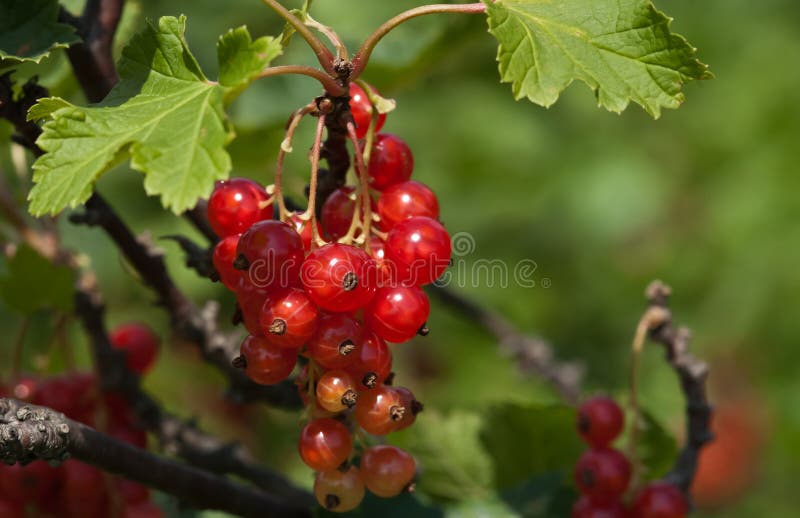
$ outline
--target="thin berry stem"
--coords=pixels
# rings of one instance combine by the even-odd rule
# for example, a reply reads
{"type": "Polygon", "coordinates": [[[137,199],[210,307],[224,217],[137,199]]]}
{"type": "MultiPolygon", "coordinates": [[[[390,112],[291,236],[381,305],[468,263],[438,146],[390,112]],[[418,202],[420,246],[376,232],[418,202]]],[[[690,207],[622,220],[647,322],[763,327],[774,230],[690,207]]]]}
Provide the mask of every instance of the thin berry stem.
{"type": "Polygon", "coordinates": [[[364,69],[375,47],[382,38],[392,30],[403,23],[417,17],[430,14],[450,13],[473,14],[485,13],[486,5],[480,2],[466,4],[435,4],[422,6],[408,10],[392,18],[380,26],[365,40],[352,60],[353,68],[351,75],[351,80],[360,76],[364,69]]]}
{"type": "Polygon", "coordinates": [[[282,65],[265,68],[258,76],[258,78],[265,78],[274,76],[291,74],[308,76],[313,78],[320,82],[327,93],[333,96],[340,96],[345,95],[346,89],[336,81],[336,79],[323,71],[309,66],[297,65],[282,65]]]}
{"type": "Polygon", "coordinates": [[[287,126],[284,139],[281,143],[276,162],[276,166],[274,176],[274,197],[279,209],[279,219],[284,222],[289,217],[290,213],[286,207],[283,194],[282,183],[285,155],[292,150],[292,140],[295,132],[300,122],[304,116],[316,109],[315,103],[311,103],[294,112],[291,117],[287,126]]]}
{"type": "Polygon", "coordinates": [[[276,0],[260,0],[291,25],[305,40],[315,53],[320,64],[327,73],[334,74],[334,57],[330,50],[321,42],[305,24],[276,0]]]}
{"type": "Polygon", "coordinates": [[[305,216],[310,216],[310,222],[312,230],[312,246],[320,246],[325,244],[325,241],[320,237],[316,221],[316,213],[315,209],[317,190],[320,155],[322,144],[322,137],[325,126],[326,118],[325,114],[320,114],[310,155],[311,169],[311,175],[309,189],[309,196],[308,207],[305,216]]]}
{"type": "Polygon", "coordinates": [[[307,26],[316,30],[325,36],[336,49],[337,53],[337,59],[342,60],[347,60],[349,57],[347,49],[343,42],[336,32],[332,28],[321,23],[313,19],[306,12],[306,24],[307,26]]]}
{"type": "Polygon", "coordinates": [[[368,181],[368,174],[363,155],[353,122],[349,121],[347,124],[348,135],[354,147],[354,154],[355,170],[360,182],[360,198],[363,209],[362,237],[365,246],[368,246],[368,238],[370,231],[372,216],[371,204],[368,181]]]}

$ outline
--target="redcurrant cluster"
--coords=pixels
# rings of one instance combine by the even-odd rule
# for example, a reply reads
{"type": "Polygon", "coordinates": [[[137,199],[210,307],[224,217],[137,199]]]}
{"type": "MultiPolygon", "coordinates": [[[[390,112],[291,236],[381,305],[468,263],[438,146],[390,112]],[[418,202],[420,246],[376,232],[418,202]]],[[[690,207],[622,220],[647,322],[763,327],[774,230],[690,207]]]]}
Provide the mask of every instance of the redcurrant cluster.
{"type": "Polygon", "coordinates": [[[410,180],[414,156],[402,138],[380,132],[386,115],[373,116],[374,104],[361,86],[350,84],[350,109],[354,123],[355,163],[361,163],[360,148],[365,140],[372,143],[362,171],[356,170],[359,185],[339,187],[322,203],[318,227],[312,202],[306,212],[284,212],[277,172],[276,185],[265,188],[251,180],[240,178],[218,183],[208,202],[209,223],[221,239],[214,250],[213,261],[223,284],[235,293],[243,323],[250,334],[243,341],[236,363],[253,382],[269,385],[288,378],[301,358],[296,381],[310,420],[300,434],[299,453],[304,462],[318,473],[314,489],[321,506],[342,513],[360,504],[366,488],[380,497],[391,497],[410,487],[416,470],[415,460],[399,447],[363,445],[364,433],[381,436],[412,425],[422,407],[408,388],[391,386],[392,354],[386,342],[401,343],[426,332],[430,305],[421,287],[438,279],[450,263],[451,237],[439,221],[438,199],[426,185],[410,180]],[[355,464],[354,436],[360,441],[360,463],[355,464]]]}
{"type": "Polygon", "coordinates": [[[631,465],[625,455],[610,446],[623,430],[625,416],[615,401],[606,397],[595,397],[584,402],[579,409],[577,426],[580,436],[591,448],[580,457],[575,467],[575,481],[581,494],[572,511],[572,518],[684,518],[689,513],[686,499],[678,488],[673,485],[659,482],[649,484],[636,494],[630,507],[626,507],[622,499],[631,480],[631,465]]]}
{"type": "MultiPolygon", "coordinates": [[[[149,489],[137,483],[107,475],[96,468],[76,460],[69,460],[56,467],[40,460],[26,465],[0,466],[0,518],[18,518],[31,515],[25,512],[35,510],[35,517],[102,518],[109,516],[118,516],[122,518],[161,518],[164,514],[150,499],[149,489]]],[[[56,377],[42,378],[26,375],[0,387],[0,395],[51,408],[139,448],[145,448],[147,441],[146,432],[137,426],[135,415],[125,399],[114,393],[101,393],[95,374],[83,372],[75,372],[56,377]]],[[[153,364],[158,343],[157,337],[147,328],[139,324],[127,324],[117,328],[111,335],[113,345],[126,352],[129,367],[141,374],[147,372],[153,364]]]]}

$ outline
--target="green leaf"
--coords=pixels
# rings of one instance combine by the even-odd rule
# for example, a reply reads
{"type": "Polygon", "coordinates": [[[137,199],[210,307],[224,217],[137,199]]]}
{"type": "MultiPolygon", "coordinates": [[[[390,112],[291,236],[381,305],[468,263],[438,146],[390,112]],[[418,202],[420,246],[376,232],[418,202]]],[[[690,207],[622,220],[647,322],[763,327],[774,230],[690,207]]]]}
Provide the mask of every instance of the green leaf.
{"type": "Polygon", "coordinates": [[[481,433],[481,437],[484,447],[494,462],[496,486],[500,488],[512,487],[529,479],[533,476],[555,472],[570,473],[574,463],[584,448],[575,430],[575,409],[560,405],[522,405],[514,403],[509,403],[492,407],[485,418],[485,424],[481,433]]]}
{"type": "Polygon", "coordinates": [[[482,422],[478,415],[464,412],[455,412],[446,417],[432,411],[427,411],[422,414],[413,427],[393,435],[392,442],[410,451],[418,461],[424,473],[416,486],[419,491],[438,500],[452,501],[483,498],[490,492],[492,481],[492,465],[478,438],[482,422]]]}
{"type": "Polygon", "coordinates": [[[0,61],[11,62],[31,62],[38,63],[54,49],[67,47],[72,43],[79,41],[70,25],[58,23],[59,3],[55,0],[4,0],[0,5],[0,61]]]}
{"type": "Polygon", "coordinates": [[[650,413],[643,411],[641,417],[637,439],[637,458],[645,468],[644,478],[648,480],[658,479],[669,471],[677,456],[677,442],[650,413]]]}
{"type": "Polygon", "coordinates": [[[559,0],[500,0],[493,2],[485,0],[489,22],[489,30],[500,43],[497,56],[502,81],[511,83],[515,99],[527,97],[535,103],[547,107],[555,103],[562,91],[575,80],[583,81],[595,91],[600,106],[617,113],[623,111],[633,100],[655,118],[660,116],[661,108],[677,108],[683,101],[682,85],[692,79],[707,79],[712,77],[706,66],[695,58],[696,50],[682,37],[669,31],[671,19],[656,9],[650,0],[559,0]]]}
{"type": "Polygon", "coordinates": [[[219,81],[223,86],[240,88],[248,84],[274,59],[282,54],[282,46],[279,39],[265,36],[253,41],[246,27],[241,27],[230,30],[220,38],[217,46],[219,67],[219,81]]]}
{"type": "Polygon", "coordinates": [[[531,478],[520,484],[502,491],[500,496],[507,506],[514,510],[521,516],[528,518],[545,518],[569,516],[571,508],[578,496],[572,486],[566,484],[562,473],[552,472],[531,478]]]}
{"type": "Polygon", "coordinates": [[[15,255],[7,262],[0,278],[0,296],[8,307],[22,313],[29,314],[44,308],[52,308],[64,311],[70,311],[73,303],[73,288],[74,274],[70,268],[65,266],[56,266],[27,245],[21,245],[15,255]]]}
{"type": "Polygon", "coordinates": [[[49,118],[37,143],[46,153],[34,163],[34,186],[30,194],[30,212],[35,215],[54,214],[68,207],[74,207],[88,199],[97,178],[114,165],[130,155],[132,168],[145,173],[144,188],[149,195],[161,195],[162,204],[177,213],[194,206],[198,198],[209,196],[215,180],[225,179],[231,166],[230,158],[224,147],[234,135],[223,112],[224,88],[206,79],[184,40],[185,18],[162,17],[155,26],[150,22],[124,49],[118,66],[120,81],[101,104],[90,107],[79,107],[57,98],[43,99],[29,111],[29,119],[49,118]]]}

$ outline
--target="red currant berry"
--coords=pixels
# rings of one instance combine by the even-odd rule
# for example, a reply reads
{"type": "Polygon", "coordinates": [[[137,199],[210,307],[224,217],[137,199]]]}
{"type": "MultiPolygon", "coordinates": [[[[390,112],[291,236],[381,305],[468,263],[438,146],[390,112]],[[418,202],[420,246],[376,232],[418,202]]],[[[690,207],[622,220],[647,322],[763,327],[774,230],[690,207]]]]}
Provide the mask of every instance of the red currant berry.
{"type": "Polygon", "coordinates": [[[58,482],[59,472],[56,468],[52,468],[45,461],[35,461],[25,466],[17,464],[10,466],[0,465],[0,494],[10,499],[21,502],[35,502],[47,498],[58,482]]]}
{"type": "Polygon", "coordinates": [[[329,370],[322,375],[317,382],[316,387],[316,398],[319,405],[327,411],[336,413],[353,407],[356,403],[358,396],[355,382],[351,376],[346,372],[342,370],[329,370]]]}
{"type": "Polygon", "coordinates": [[[147,487],[138,483],[125,479],[121,478],[117,480],[117,490],[126,504],[134,504],[148,500],[150,496],[150,492],[147,487]]]}
{"type": "Polygon", "coordinates": [[[25,516],[25,509],[23,504],[3,497],[4,498],[0,498],[0,518],[19,518],[25,516]]]}
{"type": "Polygon", "coordinates": [[[140,375],[144,374],[150,370],[155,362],[160,341],[158,337],[148,326],[138,323],[128,323],[117,326],[109,336],[113,347],[125,352],[128,368],[140,375]]]}
{"type": "Polygon", "coordinates": [[[242,278],[246,273],[241,270],[236,269],[233,265],[237,255],[237,247],[240,236],[239,234],[234,234],[226,237],[219,241],[215,247],[212,257],[213,264],[220,277],[220,281],[231,291],[235,291],[239,285],[242,278]]]}
{"type": "Polygon", "coordinates": [[[321,366],[327,369],[340,369],[345,368],[354,363],[359,356],[364,336],[364,332],[360,323],[351,316],[339,313],[332,313],[320,315],[316,332],[307,343],[307,352],[310,357],[321,366]]]}
{"type": "Polygon", "coordinates": [[[246,337],[242,343],[240,352],[245,364],[245,374],[254,382],[265,385],[275,384],[285,379],[291,374],[297,359],[297,352],[292,349],[286,349],[272,345],[263,338],[250,335],[246,337]]]}
{"type": "MultiPolygon", "coordinates": [[[[350,83],[349,87],[350,103],[350,107],[356,127],[356,134],[359,139],[366,137],[371,120],[373,111],[373,107],[366,93],[362,87],[354,83],[350,83]]],[[[379,114],[376,125],[375,132],[379,132],[385,122],[386,114],[379,114]]]]}
{"type": "Polygon", "coordinates": [[[451,245],[450,236],[442,225],[437,221],[427,217],[413,217],[397,224],[389,233],[386,241],[385,250],[386,259],[395,270],[393,274],[399,284],[420,286],[431,283],[442,275],[449,265],[451,254],[451,245]]]}
{"type": "Polygon", "coordinates": [[[379,198],[377,204],[377,210],[381,220],[381,228],[386,231],[390,230],[399,222],[417,216],[423,216],[435,219],[439,218],[439,205],[436,197],[432,190],[422,183],[414,181],[407,181],[389,186],[379,198]]]}
{"type": "Polygon", "coordinates": [[[384,382],[391,372],[392,364],[392,354],[385,342],[377,335],[373,333],[369,333],[369,335],[358,350],[358,355],[347,369],[353,376],[358,385],[359,390],[375,388],[378,385],[384,382]]]}
{"type": "Polygon", "coordinates": [[[379,385],[373,389],[361,392],[356,406],[355,417],[359,426],[369,433],[376,435],[385,435],[396,430],[406,411],[411,411],[404,407],[401,394],[392,387],[384,385],[379,385]]]}
{"type": "Polygon", "coordinates": [[[683,518],[687,516],[689,511],[687,500],[681,491],[673,485],[665,483],[653,483],[642,489],[635,497],[632,505],[631,518],[683,518]]]}
{"type": "Polygon", "coordinates": [[[152,502],[146,501],[148,502],[141,502],[125,506],[121,518],[164,518],[164,513],[157,505],[152,502]]]}
{"type": "MultiPolygon", "coordinates": [[[[356,195],[354,187],[350,186],[345,186],[335,190],[326,200],[322,207],[320,214],[320,222],[323,233],[326,238],[331,241],[335,241],[346,235],[349,230],[355,212],[356,202],[356,195]]],[[[370,199],[372,212],[376,213],[377,209],[375,203],[370,199]]],[[[360,235],[360,230],[356,230],[355,236],[360,235]]],[[[363,208],[361,217],[364,217],[363,208]]]]}
{"type": "Polygon", "coordinates": [[[302,289],[292,288],[267,297],[260,314],[260,321],[264,335],[270,343],[284,348],[297,349],[306,343],[316,330],[319,310],[302,289]]]}
{"type": "Polygon", "coordinates": [[[406,142],[396,135],[383,133],[377,135],[370,156],[368,168],[368,173],[371,179],[371,187],[381,192],[394,184],[407,181],[411,176],[413,170],[414,162],[412,153],[406,142]]]}
{"type": "Polygon", "coordinates": [[[401,430],[413,425],[416,420],[417,415],[423,410],[424,406],[421,402],[417,400],[412,392],[407,387],[396,387],[395,389],[400,396],[401,404],[406,410],[397,425],[395,431],[401,430]]]}
{"type": "Polygon", "coordinates": [[[357,310],[367,305],[375,293],[377,281],[377,267],[375,261],[364,251],[353,246],[335,243],[326,245],[311,252],[303,263],[300,275],[306,292],[317,305],[329,311],[346,312],[357,310]]]}
{"type": "Polygon", "coordinates": [[[574,474],[576,482],[582,494],[589,495],[594,501],[610,501],[622,495],[628,487],[631,475],[631,464],[624,455],[615,449],[604,448],[602,449],[593,449],[586,452],[581,456],[576,465],[574,474]]]}
{"type": "Polygon", "coordinates": [[[351,466],[344,472],[337,470],[327,471],[317,473],[314,484],[314,494],[319,504],[330,512],[345,512],[355,509],[363,500],[365,492],[365,487],[358,467],[351,466]]]}
{"type": "Polygon", "coordinates": [[[341,464],[347,460],[352,450],[352,438],[349,430],[342,422],[329,418],[321,418],[309,422],[302,430],[299,440],[299,452],[302,459],[308,466],[317,471],[329,471],[337,469],[341,464]]]}
{"type": "Polygon", "coordinates": [[[210,225],[216,234],[221,237],[242,233],[255,223],[262,220],[272,218],[272,208],[268,201],[268,196],[263,187],[256,182],[245,178],[234,178],[227,181],[218,182],[208,202],[208,216],[210,225]]]}
{"type": "Polygon", "coordinates": [[[578,409],[578,431],[586,443],[595,448],[606,447],[617,438],[623,429],[624,417],[622,410],[615,401],[607,397],[594,397],[583,403],[578,409]]]}
{"type": "Polygon", "coordinates": [[[299,234],[288,224],[273,220],[269,220],[256,223],[243,233],[237,247],[237,262],[242,255],[245,259],[242,266],[247,265],[249,279],[252,284],[268,289],[291,287],[297,284],[299,272],[304,256],[303,242],[299,234]]]}
{"type": "Polygon", "coordinates": [[[99,469],[76,460],[69,460],[62,465],[63,480],[60,492],[63,506],[68,518],[97,518],[108,516],[108,505],[106,492],[97,490],[105,485],[103,474],[99,469]]]}
{"type": "MultiPolygon", "coordinates": [[[[306,220],[301,217],[302,212],[293,212],[289,217],[288,224],[291,225],[300,236],[306,253],[310,252],[313,238],[313,228],[310,220],[306,220]]],[[[317,223],[317,227],[319,231],[319,226],[317,223]]]]}
{"type": "Polygon", "coordinates": [[[411,483],[415,475],[416,465],[413,457],[403,449],[388,445],[378,445],[365,450],[362,456],[360,466],[363,478],[368,489],[377,496],[387,498],[396,496],[405,490],[411,483]]]}
{"type": "Polygon", "coordinates": [[[573,518],[628,518],[627,511],[621,502],[616,500],[608,503],[596,503],[586,496],[582,496],[573,506],[571,516],[573,518]]]}
{"type": "Polygon", "coordinates": [[[254,286],[246,277],[242,279],[236,292],[236,298],[244,326],[251,335],[258,336],[263,336],[263,330],[260,323],[260,317],[262,309],[271,290],[262,287],[254,286]]]}
{"type": "Polygon", "coordinates": [[[388,342],[401,343],[412,339],[424,325],[429,315],[430,305],[427,297],[419,286],[392,286],[379,289],[364,313],[364,317],[367,327],[388,342]]]}

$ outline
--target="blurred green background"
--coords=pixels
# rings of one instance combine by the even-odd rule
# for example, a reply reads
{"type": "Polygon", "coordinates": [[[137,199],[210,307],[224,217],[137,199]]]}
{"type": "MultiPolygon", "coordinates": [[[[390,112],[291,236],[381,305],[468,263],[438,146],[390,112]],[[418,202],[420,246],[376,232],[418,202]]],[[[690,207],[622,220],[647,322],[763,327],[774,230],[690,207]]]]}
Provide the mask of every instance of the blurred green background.
{"type": "MultiPolygon", "coordinates": [[[[607,392],[624,399],[631,337],[643,307],[643,289],[656,277],[672,285],[675,316],[694,330],[693,350],[712,363],[711,394],[726,416],[715,456],[705,464],[698,517],[797,516],[798,500],[794,483],[800,472],[800,390],[797,310],[800,306],[800,169],[798,165],[800,130],[800,4],[790,0],[703,2],[675,0],[656,4],[674,18],[673,29],[687,37],[716,76],[714,81],[686,85],[686,105],[654,122],[636,105],[620,116],[599,110],[588,87],[575,83],[549,111],[511,97],[510,86],[499,84],[494,56],[496,48],[482,18],[452,15],[414,20],[381,42],[364,77],[399,104],[384,128],[406,139],[415,154],[415,177],[437,191],[447,229],[474,237],[475,249],[459,266],[468,270],[477,260],[536,261],[535,288],[479,283],[458,288],[467,296],[505,315],[522,330],[551,340],[558,358],[583,360],[587,368],[586,393],[607,392]]],[[[542,382],[521,376],[512,362],[500,356],[492,339],[446,307],[433,303],[430,336],[395,348],[398,382],[412,388],[427,405],[414,431],[396,438],[428,462],[419,503],[404,501],[408,506],[450,502],[444,507],[451,516],[516,516],[520,511],[506,491],[501,502],[492,486],[547,487],[548,481],[527,486],[487,448],[486,430],[520,420],[513,410],[558,400],[542,382]]],[[[241,413],[220,402],[223,380],[188,351],[164,346],[161,361],[145,385],[180,415],[197,415],[204,426],[230,438],[240,438],[303,485],[313,480],[295,454],[297,415],[256,407],[241,413]]],[[[253,86],[230,109],[238,137],[230,146],[235,174],[268,182],[288,114],[319,93],[313,79],[293,77],[269,79],[253,86]]],[[[189,44],[209,77],[215,77],[215,40],[228,28],[246,24],[254,35],[277,34],[283,25],[258,0],[149,0],[129,3],[122,39],[142,25],[144,17],[187,14],[189,44]]],[[[167,339],[167,319],[100,231],[74,227],[62,221],[66,243],[85,254],[107,298],[110,324],[132,319],[147,321],[167,339]]],[[[98,186],[135,230],[159,236],[180,232],[195,236],[191,228],[144,194],[139,173],[122,168],[102,178],[98,186]]],[[[352,49],[382,21],[418,1],[317,0],[313,16],[337,29],[352,49]]],[[[641,377],[643,405],[681,441],[683,402],[675,378],[657,347],[647,347],[641,377]]],[[[160,240],[175,279],[195,300],[220,299],[230,315],[234,302],[221,286],[204,282],[184,267],[178,247],[160,240]]],[[[35,71],[52,92],[82,102],[62,55],[35,71]]],[[[32,370],[51,345],[52,315],[41,313],[26,340],[26,366],[32,370]]],[[[308,176],[303,150],[289,158],[289,187],[299,194],[308,176]]],[[[0,304],[0,336],[9,344],[22,319],[0,304]]],[[[313,63],[309,51],[298,37],[278,63],[313,63]]],[[[0,162],[6,175],[14,168],[14,152],[7,147],[8,126],[0,121],[0,162]]],[[[534,435],[515,438],[523,457],[552,448],[534,435]]],[[[300,151],[310,142],[311,125],[303,125],[295,143],[300,151]]],[[[77,326],[72,327],[75,348],[85,348],[77,326]]],[[[49,368],[59,368],[57,353],[49,368]]]]}

